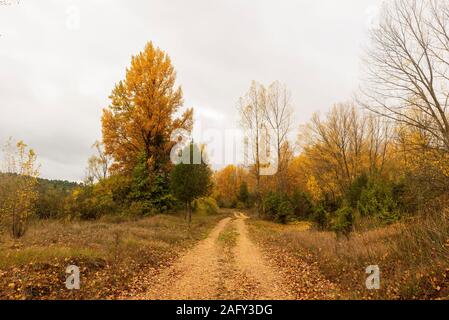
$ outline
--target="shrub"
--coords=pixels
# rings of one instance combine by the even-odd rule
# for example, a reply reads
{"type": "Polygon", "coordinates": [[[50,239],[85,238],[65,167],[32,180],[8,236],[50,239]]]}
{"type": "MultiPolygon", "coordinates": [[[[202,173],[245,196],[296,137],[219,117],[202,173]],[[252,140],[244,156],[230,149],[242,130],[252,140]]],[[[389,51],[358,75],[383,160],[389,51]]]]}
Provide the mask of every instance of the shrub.
{"type": "Polygon", "coordinates": [[[241,210],[247,209],[247,205],[244,203],[240,201],[238,203],[237,201],[236,209],[241,210]]]}
{"type": "Polygon", "coordinates": [[[286,199],[282,199],[279,203],[277,212],[275,216],[275,221],[282,224],[286,224],[293,214],[293,207],[290,202],[286,199]]]}
{"type": "Polygon", "coordinates": [[[294,217],[298,219],[308,219],[312,217],[314,212],[314,209],[313,204],[311,198],[308,194],[304,192],[299,190],[295,190],[291,196],[291,200],[293,212],[294,217]]]}
{"type": "Polygon", "coordinates": [[[361,175],[355,179],[346,192],[346,198],[352,208],[357,208],[357,205],[361,197],[362,193],[366,187],[368,183],[368,177],[365,173],[361,175]]]}
{"type": "Polygon", "coordinates": [[[278,194],[272,193],[270,193],[265,199],[263,205],[264,203],[264,213],[267,218],[273,221],[278,212],[279,205],[281,200],[278,194]]]}
{"type": "Polygon", "coordinates": [[[149,216],[154,215],[158,213],[153,206],[149,202],[145,201],[133,201],[126,210],[127,214],[132,217],[138,217],[149,216]]]}
{"type": "MultiPolygon", "coordinates": [[[[153,207],[152,212],[164,213],[175,207],[175,198],[170,194],[168,177],[164,173],[153,174],[149,171],[145,156],[142,156],[133,171],[132,181],[128,197],[131,202],[146,202],[146,207],[151,206],[153,207]]],[[[148,208],[144,211],[148,212],[148,208]]]]}
{"type": "Polygon", "coordinates": [[[294,211],[291,203],[286,196],[279,194],[275,193],[271,193],[265,198],[264,203],[264,212],[266,217],[270,220],[285,224],[292,216],[294,211]]]}
{"type": "Polygon", "coordinates": [[[315,222],[318,228],[322,230],[326,229],[326,228],[328,224],[328,218],[329,214],[327,210],[325,208],[323,204],[320,204],[315,208],[313,216],[313,222],[315,222]]]}
{"type": "MultiPolygon", "coordinates": [[[[242,182],[239,189],[239,193],[238,198],[239,202],[243,203],[245,207],[247,207],[249,202],[249,197],[250,197],[248,189],[248,186],[246,182],[242,182]]],[[[238,206],[238,203],[237,204],[238,206]]]]}
{"type": "Polygon", "coordinates": [[[374,181],[370,181],[367,186],[362,192],[357,206],[362,216],[368,216],[375,217],[383,223],[388,224],[395,222],[399,219],[397,204],[393,198],[392,187],[383,182],[374,181]]]}
{"type": "Polygon", "coordinates": [[[337,235],[338,238],[341,234],[348,238],[353,228],[354,222],[354,218],[353,209],[350,207],[345,205],[341,208],[335,212],[335,216],[333,220],[333,223],[332,228],[333,230],[337,235]]]}
{"type": "Polygon", "coordinates": [[[213,198],[209,197],[203,197],[205,198],[200,198],[193,201],[193,208],[195,212],[196,213],[204,215],[213,215],[218,213],[219,212],[219,208],[216,201],[213,198]]]}

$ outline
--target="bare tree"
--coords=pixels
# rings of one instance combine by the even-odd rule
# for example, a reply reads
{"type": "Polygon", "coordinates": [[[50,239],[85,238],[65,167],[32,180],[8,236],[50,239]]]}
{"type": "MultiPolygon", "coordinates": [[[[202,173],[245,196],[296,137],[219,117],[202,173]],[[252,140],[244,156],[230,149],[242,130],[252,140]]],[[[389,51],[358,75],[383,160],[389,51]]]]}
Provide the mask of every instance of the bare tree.
{"type": "Polygon", "coordinates": [[[111,156],[107,155],[104,151],[103,145],[101,142],[97,141],[91,146],[96,150],[97,154],[92,156],[88,160],[88,166],[86,170],[87,171],[86,176],[86,183],[91,184],[96,181],[100,181],[106,179],[108,175],[109,168],[113,161],[111,156]]]}
{"type": "Polygon", "coordinates": [[[448,117],[449,93],[449,0],[420,1],[416,0],[396,0],[383,8],[380,25],[371,31],[372,45],[367,53],[366,60],[367,74],[359,101],[371,111],[400,123],[426,131],[432,138],[431,148],[442,149],[449,152],[449,121],[448,117]]]}
{"type": "Polygon", "coordinates": [[[261,212],[261,196],[260,192],[261,166],[262,153],[265,147],[261,145],[264,143],[264,128],[266,128],[264,113],[266,106],[266,89],[261,85],[253,81],[247,94],[243,97],[239,99],[239,106],[238,106],[241,117],[241,125],[245,131],[246,141],[248,144],[250,150],[249,154],[252,158],[254,164],[254,168],[253,172],[256,180],[256,203],[259,216],[261,212]]]}
{"type": "Polygon", "coordinates": [[[367,125],[367,119],[365,115],[359,113],[357,107],[352,103],[339,104],[334,106],[323,120],[318,114],[314,114],[311,120],[304,129],[300,133],[300,144],[303,148],[303,153],[312,161],[309,167],[312,174],[326,192],[337,196],[342,194],[353,180],[364,172],[368,171],[368,164],[365,160],[369,149],[369,153],[373,158],[373,165],[379,163],[378,155],[381,151],[381,142],[380,133],[376,126],[377,122],[372,121],[371,125],[367,125]],[[377,142],[377,146],[371,145],[377,142]],[[375,135],[379,132],[379,136],[375,135]]]}
{"type": "Polygon", "coordinates": [[[366,139],[367,151],[369,159],[369,170],[370,174],[382,174],[384,170],[385,165],[387,158],[387,152],[392,140],[392,136],[391,127],[389,122],[376,115],[370,114],[367,118],[367,126],[366,139]]]}
{"type": "Polygon", "coordinates": [[[274,137],[273,141],[276,154],[277,164],[277,171],[276,175],[278,192],[286,186],[282,181],[283,174],[287,166],[287,162],[285,158],[287,149],[282,146],[288,146],[288,135],[291,131],[292,117],[293,113],[291,103],[291,95],[286,86],[281,84],[277,81],[269,86],[267,93],[267,102],[263,107],[263,111],[266,122],[272,131],[274,137]]]}

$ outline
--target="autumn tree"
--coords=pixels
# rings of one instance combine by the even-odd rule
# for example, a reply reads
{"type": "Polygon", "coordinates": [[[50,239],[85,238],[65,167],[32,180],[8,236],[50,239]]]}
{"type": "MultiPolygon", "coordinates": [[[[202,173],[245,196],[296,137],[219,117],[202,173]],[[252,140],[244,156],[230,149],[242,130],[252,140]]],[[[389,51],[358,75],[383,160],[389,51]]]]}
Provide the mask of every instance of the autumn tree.
{"type": "Polygon", "coordinates": [[[315,113],[310,122],[304,127],[300,134],[300,143],[302,147],[302,156],[301,165],[303,172],[307,173],[306,183],[310,192],[314,196],[329,195],[335,199],[343,195],[352,182],[363,173],[368,173],[382,175],[388,159],[388,150],[390,139],[388,126],[378,119],[359,112],[353,103],[335,105],[324,119],[315,113]]]}
{"type": "Polygon", "coordinates": [[[266,90],[263,86],[253,81],[249,90],[246,95],[239,100],[239,110],[241,117],[241,123],[246,135],[247,154],[252,160],[253,166],[251,171],[255,178],[255,193],[257,210],[259,215],[261,214],[261,173],[264,162],[267,142],[266,137],[267,124],[264,112],[267,103],[266,90]]]}
{"type": "Polygon", "coordinates": [[[289,146],[288,139],[288,135],[291,131],[293,110],[291,104],[291,95],[286,86],[276,81],[271,84],[268,88],[267,93],[266,103],[262,104],[265,120],[271,130],[273,137],[273,147],[275,151],[277,163],[277,170],[276,175],[278,192],[284,192],[286,189],[285,172],[288,166],[289,146]]]}
{"type": "Polygon", "coordinates": [[[3,165],[3,170],[6,174],[0,187],[0,217],[4,219],[9,220],[13,237],[20,238],[25,234],[29,217],[33,214],[38,196],[37,185],[38,183],[37,178],[39,175],[39,169],[36,163],[37,157],[35,152],[31,149],[21,140],[14,146],[12,139],[9,139],[3,150],[5,157],[3,165]]]}
{"type": "Polygon", "coordinates": [[[220,205],[227,207],[232,207],[236,205],[237,200],[240,186],[246,178],[246,171],[242,167],[238,167],[233,165],[230,165],[214,173],[213,177],[214,181],[214,196],[220,205]]]}
{"type": "Polygon", "coordinates": [[[97,140],[92,146],[95,150],[96,154],[92,156],[88,159],[88,166],[86,170],[86,183],[90,184],[106,179],[108,176],[110,166],[112,162],[111,156],[105,153],[103,144],[97,140]]]}
{"type": "Polygon", "coordinates": [[[192,116],[193,110],[189,109],[179,118],[175,118],[183,104],[182,91],[180,87],[176,87],[176,74],[169,56],[150,42],[146,46],[144,51],[132,57],[131,65],[126,71],[126,77],[116,85],[110,97],[111,103],[109,107],[103,110],[102,123],[103,141],[105,148],[105,153],[112,156],[115,161],[110,169],[127,174],[131,173],[143,154],[150,173],[160,173],[167,174],[170,166],[170,150],[173,144],[170,138],[172,133],[177,129],[191,130],[193,123],[192,116]]]}
{"type": "Polygon", "coordinates": [[[371,45],[366,56],[366,78],[359,100],[365,107],[374,112],[398,123],[426,132],[430,138],[428,146],[432,148],[437,148],[449,152],[449,120],[448,116],[449,98],[449,0],[422,1],[416,0],[396,0],[387,4],[383,9],[379,26],[371,30],[371,45]]]}

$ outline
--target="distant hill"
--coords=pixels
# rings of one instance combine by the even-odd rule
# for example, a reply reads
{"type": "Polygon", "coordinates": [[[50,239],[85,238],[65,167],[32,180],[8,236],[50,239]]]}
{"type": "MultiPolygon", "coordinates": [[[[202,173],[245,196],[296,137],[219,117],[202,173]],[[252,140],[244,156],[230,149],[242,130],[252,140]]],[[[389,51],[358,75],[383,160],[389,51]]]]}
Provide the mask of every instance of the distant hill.
{"type": "MultiPolygon", "coordinates": [[[[80,186],[81,184],[64,180],[52,180],[40,178],[38,180],[38,190],[39,196],[36,205],[36,216],[43,219],[61,217],[64,213],[64,206],[66,198],[70,195],[71,191],[80,186]]],[[[0,186],[7,176],[11,176],[11,174],[0,172],[0,186]]]]}
{"type": "MultiPolygon", "coordinates": [[[[41,178],[38,178],[39,188],[48,189],[57,189],[66,190],[68,191],[80,186],[81,184],[78,183],[65,180],[53,180],[41,178]]],[[[0,172],[0,184],[4,177],[12,174],[6,173],[4,173],[0,172]]]]}

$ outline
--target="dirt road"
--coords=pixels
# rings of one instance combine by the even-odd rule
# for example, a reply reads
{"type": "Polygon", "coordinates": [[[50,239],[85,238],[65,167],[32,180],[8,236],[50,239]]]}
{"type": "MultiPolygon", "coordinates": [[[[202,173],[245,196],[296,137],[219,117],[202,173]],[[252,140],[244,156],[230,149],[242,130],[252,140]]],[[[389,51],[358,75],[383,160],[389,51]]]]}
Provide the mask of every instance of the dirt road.
{"type": "Polygon", "coordinates": [[[252,299],[256,300],[271,299],[275,300],[284,299],[296,299],[292,289],[280,270],[272,264],[249,237],[245,221],[247,217],[240,213],[235,213],[234,216],[221,220],[206,239],[202,241],[172,265],[157,275],[152,276],[147,285],[148,291],[132,298],[136,299],[157,300],[166,299],[170,300],[179,299],[193,300],[230,299],[252,299]]]}

